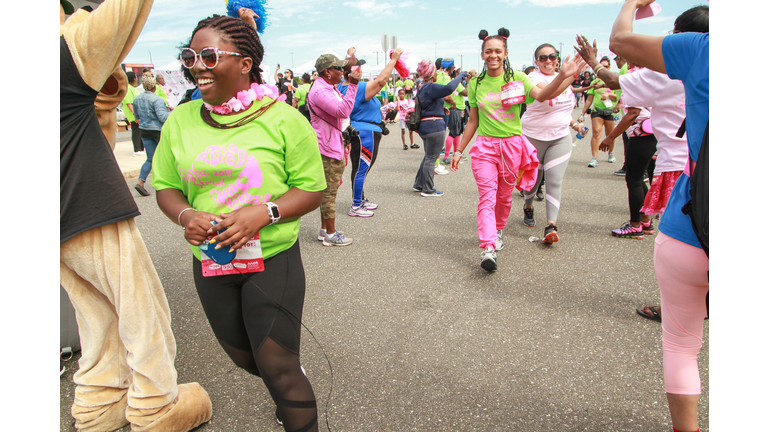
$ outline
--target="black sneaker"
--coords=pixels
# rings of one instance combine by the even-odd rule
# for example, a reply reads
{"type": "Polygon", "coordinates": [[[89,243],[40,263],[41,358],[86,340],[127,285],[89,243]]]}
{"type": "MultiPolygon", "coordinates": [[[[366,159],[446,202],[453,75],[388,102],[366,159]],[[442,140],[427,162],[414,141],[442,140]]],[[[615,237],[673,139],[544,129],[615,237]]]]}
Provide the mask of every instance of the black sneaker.
{"type": "Polygon", "coordinates": [[[536,223],[534,217],[534,213],[533,206],[532,208],[528,209],[524,207],[524,214],[523,223],[527,226],[531,227],[535,226],[536,223]]]}
{"type": "Polygon", "coordinates": [[[135,188],[139,193],[140,195],[145,196],[149,196],[150,194],[144,187],[137,183],[135,186],[135,188]]]}
{"type": "Polygon", "coordinates": [[[535,200],[539,201],[543,201],[544,199],[544,195],[541,189],[541,187],[539,187],[535,195],[535,200]]]}
{"type": "Polygon", "coordinates": [[[614,172],[614,175],[621,176],[626,176],[626,170],[623,168],[614,172]]]}
{"type": "Polygon", "coordinates": [[[412,144],[410,147],[413,149],[418,149],[421,147],[417,144],[412,144]]]}
{"type": "Polygon", "coordinates": [[[405,143],[403,146],[403,150],[408,150],[408,147],[405,143]]]}
{"type": "Polygon", "coordinates": [[[551,244],[560,240],[557,233],[557,228],[554,224],[549,224],[545,229],[544,235],[543,242],[551,244]]]}

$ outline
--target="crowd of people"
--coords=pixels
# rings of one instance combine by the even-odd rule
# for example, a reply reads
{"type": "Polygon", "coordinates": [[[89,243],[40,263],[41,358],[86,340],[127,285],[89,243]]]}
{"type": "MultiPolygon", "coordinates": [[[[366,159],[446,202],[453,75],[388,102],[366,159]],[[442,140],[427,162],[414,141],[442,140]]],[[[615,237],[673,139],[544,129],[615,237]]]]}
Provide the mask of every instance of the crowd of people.
{"type": "MultiPolygon", "coordinates": [[[[423,197],[442,197],[434,176],[457,171],[468,158],[478,191],[477,222],[481,267],[489,272],[497,271],[515,187],[524,194],[522,222],[529,227],[537,226],[532,203],[546,180],[546,220],[542,241],[551,245],[561,240],[557,224],[563,181],[573,148],[571,133],[592,133],[590,169],[599,167],[599,151],[607,151],[609,164],[615,162],[614,141],[623,136],[625,165],[615,173],[626,178],[630,220],[610,233],[617,238],[639,238],[656,233],[654,263],[661,294],[661,306],[638,308],[639,315],[663,322],[664,383],[675,432],[698,430],[697,406],[701,389],[696,360],[700,349],[703,320],[708,317],[708,253],[683,206],[691,201],[691,180],[702,143],[708,143],[708,6],[694,7],[676,18],[673,36],[653,37],[632,33],[633,13],[653,0],[627,0],[613,26],[610,42],[618,72],[612,73],[610,57],[597,58],[597,45],[581,34],[576,37],[577,56],[564,58],[552,44],[544,43],[532,50],[535,66],[524,71],[512,70],[508,60],[509,29],[478,32],[483,71],[461,71],[450,57],[421,60],[413,74],[394,76],[404,49],[396,48],[379,76],[364,81],[354,46],[343,59],[327,53],[317,58],[314,71],[295,78],[292,70],[275,71],[276,86],[267,85],[259,67],[264,57],[255,11],[242,7],[236,17],[214,15],[199,22],[179,54],[184,76],[198,87],[172,111],[163,95],[163,77],[146,70],[140,78],[129,71],[123,107],[131,126],[135,152],[147,156],[135,188],[144,197],[150,171],[158,206],[171,221],[181,226],[191,250],[191,267],[201,304],[219,344],[237,366],[262,379],[275,403],[277,420],[287,430],[318,431],[318,415],[314,391],[301,366],[299,352],[305,282],[298,237],[300,217],[320,207],[321,223],[317,238],[325,246],[348,246],[354,241],[336,227],[336,198],[348,161],[353,204],[346,213],[351,217],[371,218],[379,208],[364,191],[389,125],[399,124],[403,150],[424,148],[411,187],[423,197]],[[586,96],[578,119],[572,118],[583,92],[586,96]]],[[[91,335],[111,325],[89,317],[88,299],[77,293],[84,286],[125,295],[149,288],[160,317],[169,316],[160,285],[132,219],[138,214],[130,197],[105,193],[120,188],[119,180],[104,185],[106,206],[118,213],[85,222],[80,213],[62,214],[62,281],[91,335]],[[142,278],[151,280],[151,286],[102,287],[99,273],[86,280],[76,256],[84,244],[109,237],[114,248],[121,236],[138,247],[142,278]]],[[[176,409],[182,396],[199,401],[198,408],[186,408],[192,417],[171,430],[189,430],[210,418],[210,402],[200,386],[175,386],[175,375],[142,375],[105,396],[110,387],[84,372],[75,376],[79,395],[72,410],[81,431],[132,422],[138,430],[154,430],[161,416],[176,409]],[[150,383],[157,401],[153,406],[140,399],[138,383],[150,383]],[[124,409],[126,419],[114,413],[124,409]]],[[[100,87],[121,59],[114,54],[113,62],[89,74],[84,59],[62,62],[62,98],[100,87]],[[71,80],[78,73],[86,79],[71,80]]],[[[92,144],[81,137],[96,139],[91,124],[64,122],[64,113],[78,108],[62,105],[62,172],[85,170],[83,155],[72,150],[92,144]]],[[[106,335],[84,341],[82,362],[96,368],[105,361],[106,335]]],[[[115,44],[131,45],[150,10],[135,1],[132,19],[115,44]]],[[[81,176],[62,177],[62,209],[85,208],[74,192],[81,176]]],[[[65,23],[62,0],[62,53],[79,41],[81,18],[65,23]]],[[[160,327],[166,360],[174,358],[175,346],[166,321],[146,324],[160,327]]],[[[146,353],[147,345],[125,341],[128,352],[146,353]]],[[[101,8],[126,9],[125,0],[107,0],[101,8]]],[[[121,367],[139,370],[143,360],[134,357],[121,367]]],[[[94,164],[110,164],[95,153],[89,156],[94,164]]]]}

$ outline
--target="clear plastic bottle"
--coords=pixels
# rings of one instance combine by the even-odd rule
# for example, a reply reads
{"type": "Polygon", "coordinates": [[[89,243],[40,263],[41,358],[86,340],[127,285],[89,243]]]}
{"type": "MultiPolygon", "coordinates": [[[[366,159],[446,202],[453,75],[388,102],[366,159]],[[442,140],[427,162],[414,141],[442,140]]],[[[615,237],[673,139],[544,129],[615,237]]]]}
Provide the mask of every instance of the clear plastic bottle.
{"type": "MultiPolygon", "coordinates": [[[[575,140],[574,139],[573,143],[574,148],[584,137],[588,132],[589,128],[588,127],[584,127],[584,130],[583,134],[578,132],[577,132],[575,140]]],[[[584,125],[580,123],[579,126],[583,126],[584,125]]]]}

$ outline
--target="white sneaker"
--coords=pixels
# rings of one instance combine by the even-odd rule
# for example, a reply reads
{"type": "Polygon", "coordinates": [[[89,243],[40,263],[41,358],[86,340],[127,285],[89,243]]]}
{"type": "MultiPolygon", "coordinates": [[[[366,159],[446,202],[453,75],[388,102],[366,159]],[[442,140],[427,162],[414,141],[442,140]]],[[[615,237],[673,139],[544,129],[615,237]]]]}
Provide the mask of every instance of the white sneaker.
{"type": "Polygon", "coordinates": [[[440,175],[445,175],[449,174],[450,171],[443,166],[441,165],[440,165],[435,168],[435,174],[440,175]]]}
{"type": "Polygon", "coordinates": [[[376,210],[378,207],[378,205],[374,203],[370,202],[367,198],[363,200],[362,205],[365,209],[370,210],[376,210]]]}
{"type": "Polygon", "coordinates": [[[372,211],[365,209],[362,205],[358,207],[351,207],[349,211],[348,215],[353,217],[357,216],[358,217],[370,217],[375,215],[372,211]]]}
{"type": "Polygon", "coordinates": [[[493,246],[489,246],[484,249],[481,255],[481,267],[487,271],[491,272],[497,270],[497,264],[496,260],[497,256],[493,246]]]}
{"type": "Polygon", "coordinates": [[[336,231],[333,235],[327,235],[323,241],[323,246],[345,246],[351,244],[353,241],[353,239],[345,237],[340,231],[336,231]]]}
{"type": "Polygon", "coordinates": [[[146,156],[146,152],[144,151],[136,151],[138,152],[134,152],[134,156],[146,156]]]}
{"type": "Polygon", "coordinates": [[[327,233],[326,229],[320,229],[317,239],[319,241],[324,241],[325,237],[326,237],[327,233]]]}
{"type": "Polygon", "coordinates": [[[495,245],[495,251],[499,251],[503,249],[504,245],[503,240],[503,233],[501,230],[497,230],[497,239],[495,245]]]}

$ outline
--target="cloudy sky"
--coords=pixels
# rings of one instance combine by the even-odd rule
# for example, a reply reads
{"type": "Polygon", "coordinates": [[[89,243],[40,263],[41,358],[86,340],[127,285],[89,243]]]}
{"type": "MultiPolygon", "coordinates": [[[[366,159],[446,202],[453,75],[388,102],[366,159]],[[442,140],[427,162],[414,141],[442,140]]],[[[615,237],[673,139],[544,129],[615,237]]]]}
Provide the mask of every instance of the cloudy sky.
{"type": "MultiPolygon", "coordinates": [[[[283,69],[315,60],[319,54],[328,48],[342,56],[349,46],[356,46],[359,56],[372,64],[383,61],[381,38],[383,34],[397,35],[400,47],[420,58],[453,57],[464,69],[481,68],[479,31],[484,28],[494,35],[499,27],[507,27],[511,32],[509,47],[511,64],[516,70],[532,63],[533,50],[542,43],[549,43],[559,48],[562,43],[564,53],[572,53],[575,33],[581,33],[592,39],[597,39],[600,52],[608,52],[607,43],[611,27],[624,0],[491,0],[477,1],[433,0],[393,2],[387,1],[267,0],[268,25],[262,37],[266,53],[264,61],[273,69],[279,63],[283,69]]],[[[127,58],[125,63],[150,63],[150,57],[155,66],[162,66],[172,62],[178,56],[176,47],[187,40],[198,21],[215,13],[226,14],[225,0],[155,0],[152,12],[136,45],[127,58]]],[[[643,34],[666,35],[678,15],[691,7],[708,3],[701,0],[663,0],[661,14],[636,22],[635,31],[643,34]]]]}

